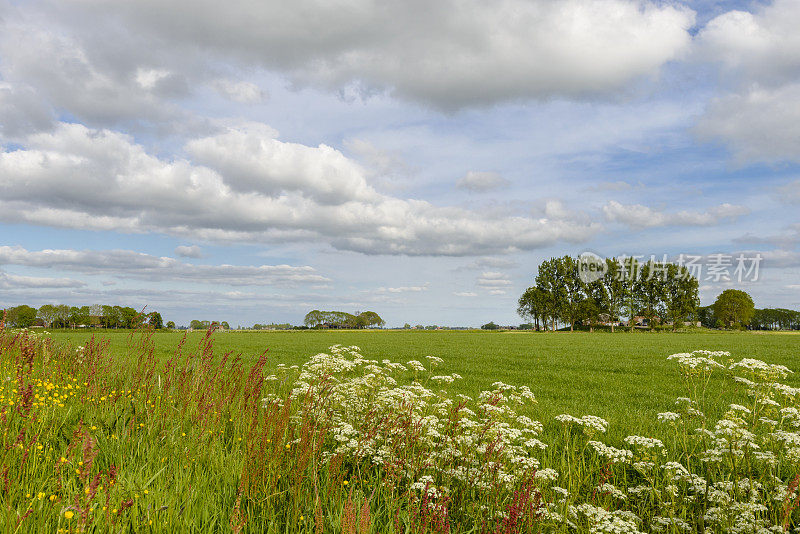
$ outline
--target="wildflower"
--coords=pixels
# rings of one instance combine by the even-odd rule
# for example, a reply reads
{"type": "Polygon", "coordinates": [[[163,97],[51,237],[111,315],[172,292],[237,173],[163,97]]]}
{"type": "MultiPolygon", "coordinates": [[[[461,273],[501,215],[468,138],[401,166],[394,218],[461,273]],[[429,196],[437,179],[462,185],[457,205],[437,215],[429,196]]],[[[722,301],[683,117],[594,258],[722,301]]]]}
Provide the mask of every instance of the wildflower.
{"type": "Polygon", "coordinates": [[[73,512],[68,510],[69,511],[64,512],[64,516],[67,520],[71,520],[74,515],[74,513],[73,512]]]}

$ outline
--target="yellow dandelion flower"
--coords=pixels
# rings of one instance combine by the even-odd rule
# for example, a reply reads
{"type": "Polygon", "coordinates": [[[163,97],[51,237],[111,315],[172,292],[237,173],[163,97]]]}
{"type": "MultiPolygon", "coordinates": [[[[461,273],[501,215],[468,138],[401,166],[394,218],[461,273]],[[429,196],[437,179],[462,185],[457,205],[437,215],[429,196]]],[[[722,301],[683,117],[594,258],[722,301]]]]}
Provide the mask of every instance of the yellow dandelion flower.
{"type": "Polygon", "coordinates": [[[73,519],[71,518],[75,515],[74,514],[73,512],[68,510],[64,514],[65,518],[68,520],[73,519]]]}

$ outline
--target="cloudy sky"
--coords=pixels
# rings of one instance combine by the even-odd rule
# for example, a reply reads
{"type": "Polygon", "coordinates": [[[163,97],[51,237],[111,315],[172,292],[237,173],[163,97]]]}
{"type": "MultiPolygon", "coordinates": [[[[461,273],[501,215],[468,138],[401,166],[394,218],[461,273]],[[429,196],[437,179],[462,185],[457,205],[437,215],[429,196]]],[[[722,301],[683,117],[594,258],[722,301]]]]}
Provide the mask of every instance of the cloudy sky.
{"type": "Polygon", "coordinates": [[[43,303],[145,305],[182,325],[195,318],[250,325],[256,322],[300,322],[310,308],[378,312],[390,324],[516,324],[516,298],[532,281],[538,262],[551,256],[592,251],[601,255],[721,255],[734,258],[730,279],[701,273],[702,300],[708,304],[726,287],[744,287],[760,306],[800,307],[800,2],[579,0],[324,0],[268,1],[146,0],[0,0],[0,306],[43,303]],[[739,282],[733,273],[737,255],[762,258],[758,279],[739,282]]]}

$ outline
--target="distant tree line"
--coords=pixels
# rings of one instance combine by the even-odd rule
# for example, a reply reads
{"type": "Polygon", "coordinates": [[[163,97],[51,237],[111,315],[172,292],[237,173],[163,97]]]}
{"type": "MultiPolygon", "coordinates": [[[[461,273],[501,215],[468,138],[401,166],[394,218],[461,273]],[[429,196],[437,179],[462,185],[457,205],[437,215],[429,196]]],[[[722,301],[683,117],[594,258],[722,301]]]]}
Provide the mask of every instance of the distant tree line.
{"type": "Polygon", "coordinates": [[[354,314],[338,311],[328,311],[312,310],[304,317],[304,325],[310,328],[318,328],[322,327],[335,328],[353,328],[355,329],[373,327],[381,327],[385,325],[385,321],[376,313],[372,311],[358,312],[354,314]]]}
{"type": "Polygon", "coordinates": [[[580,276],[586,265],[577,258],[564,256],[547,260],[539,265],[534,285],[528,288],[518,300],[518,314],[529,321],[536,330],[555,329],[558,323],[569,325],[572,331],[576,325],[593,327],[601,323],[613,326],[623,317],[629,317],[629,325],[633,330],[635,317],[642,317],[652,329],[658,323],[670,322],[676,328],[695,315],[699,304],[697,279],[683,266],[667,262],[640,262],[633,258],[610,258],[595,266],[594,276],[580,276]]]}
{"type": "Polygon", "coordinates": [[[196,330],[206,330],[212,326],[217,327],[221,327],[222,329],[229,330],[230,326],[228,322],[224,321],[218,322],[220,321],[196,320],[197,319],[190,321],[190,328],[196,330]]]}
{"type": "Polygon", "coordinates": [[[27,305],[21,305],[4,310],[0,310],[0,318],[5,312],[7,324],[20,328],[28,328],[40,324],[46,328],[73,328],[81,326],[88,327],[117,328],[137,328],[146,324],[158,330],[164,326],[160,313],[156,312],[142,313],[131,307],[112,306],[99,304],[88,306],[73,307],[62,304],[46,304],[37,309],[27,305]]]}
{"type": "Polygon", "coordinates": [[[257,323],[252,326],[251,330],[291,330],[295,328],[292,324],[288,323],[284,323],[276,324],[278,323],[262,324],[257,323]]]}
{"type": "Polygon", "coordinates": [[[713,305],[698,308],[698,320],[707,328],[734,328],[758,330],[800,330],[800,311],[780,308],[771,308],[759,309],[755,308],[752,298],[744,291],[729,289],[720,294],[713,305]]]}

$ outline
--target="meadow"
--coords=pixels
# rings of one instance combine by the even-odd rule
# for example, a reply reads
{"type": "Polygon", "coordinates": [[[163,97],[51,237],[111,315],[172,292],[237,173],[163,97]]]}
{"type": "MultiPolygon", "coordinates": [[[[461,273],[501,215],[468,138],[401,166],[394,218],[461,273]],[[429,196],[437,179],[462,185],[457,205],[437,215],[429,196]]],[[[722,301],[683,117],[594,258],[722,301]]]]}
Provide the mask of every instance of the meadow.
{"type": "MultiPolygon", "coordinates": [[[[682,383],[675,379],[675,367],[665,359],[670,354],[702,349],[729,351],[735,358],[754,357],[770,363],[782,364],[799,372],[787,378],[787,383],[800,388],[800,335],[791,333],[764,333],[709,331],[682,333],[617,332],[613,335],[607,332],[527,332],[363,330],[319,330],[313,331],[231,332],[215,335],[214,344],[216,351],[241,353],[245,360],[253,361],[268,348],[266,368],[273,369],[279,364],[298,365],[335,344],[359,346],[365,356],[377,360],[388,359],[401,362],[432,356],[443,358],[442,373],[459,373],[463,378],[451,386],[454,392],[473,395],[497,381],[530,387],[537,399],[536,415],[545,420],[564,412],[595,414],[611,422],[609,432],[613,435],[629,431],[652,433],[660,431],[655,415],[684,393],[682,383]]],[[[112,353],[123,354],[128,350],[130,332],[103,332],[58,331],[51,334],[55,341],[84,346],[93,335],[109,340],[112,353]]],[[[155,357],[163,361],[172,356],[184,333],[162,332],[154,335],[155,357]]],[[[708,388],[711,395],[721,397],[730,389],[730,384],[715,376],[708,388]]],[[[195,348],[205,333],[194,332],[187,335],[187,346],[195,348]]]]}
{"type": "Polygon", "coordinates": [[[254,333],[150,333],[20,332],[0,328],[0,418],[2,422],[0,526],[4,532],[329,532],[349,534],[385,533],[644,532],[800,532],[800,386],[797,335],[736,333],[546,333],[317,331],[254,333]]]}

